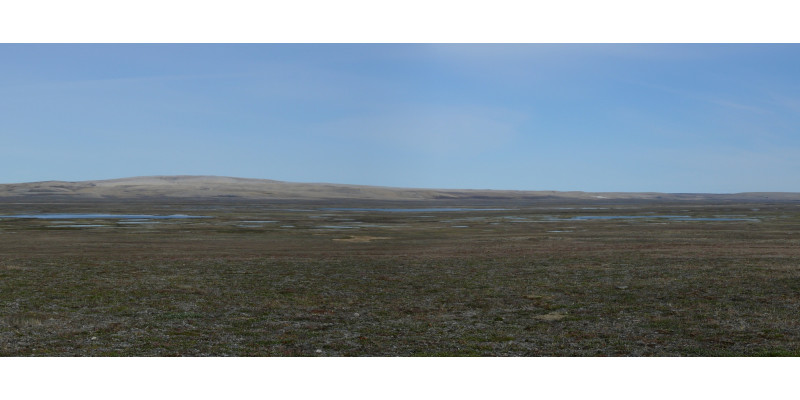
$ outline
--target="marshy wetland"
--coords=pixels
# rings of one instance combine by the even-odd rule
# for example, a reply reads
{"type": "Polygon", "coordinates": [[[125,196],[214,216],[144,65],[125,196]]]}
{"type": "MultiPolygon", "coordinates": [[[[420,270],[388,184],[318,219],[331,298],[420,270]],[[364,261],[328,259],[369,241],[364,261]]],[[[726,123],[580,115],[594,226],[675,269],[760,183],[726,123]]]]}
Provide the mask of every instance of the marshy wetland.
{"type": "Polygon", "coordinates": [[[117,203],[106,201],[0,202],[0,356],[558,356],[800,356],[800,205],[796,202],[710,202],[598,201],[567,204],[516,201],[505,204],[438,204],[429,202],[342,204],[313,201],[291,203],[168,201],[117,203]]]}

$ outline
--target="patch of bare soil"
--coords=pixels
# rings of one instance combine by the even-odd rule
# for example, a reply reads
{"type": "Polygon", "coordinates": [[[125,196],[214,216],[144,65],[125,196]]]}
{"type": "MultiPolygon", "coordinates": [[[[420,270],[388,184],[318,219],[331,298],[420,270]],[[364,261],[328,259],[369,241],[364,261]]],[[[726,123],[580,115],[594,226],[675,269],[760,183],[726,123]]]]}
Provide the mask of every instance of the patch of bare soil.
{"type": "Polygon", "coordinates": [[[390,239],[389,237],[369,236],[352,236],[348,238],[341,238],[331,239],[334,241],[344,242],[359,243],[363,243],[370,242],[374,240],[383,240],[390,239]]]}
{"type": "Polygon", "coordinates": [[[556,321],[564,319],[568,315],[561,313],[555,312],[551,312],[551,313],[539,315],[535,316],[534,318],[539,320],[548,321],[556,321]]]}
{"type": "Polygon", "coordinates": [[[20,271],[27,270],[27,268],[18,265],[10,264],[8,265],[0,265],[0,270],[16,270],[20,271]]]}

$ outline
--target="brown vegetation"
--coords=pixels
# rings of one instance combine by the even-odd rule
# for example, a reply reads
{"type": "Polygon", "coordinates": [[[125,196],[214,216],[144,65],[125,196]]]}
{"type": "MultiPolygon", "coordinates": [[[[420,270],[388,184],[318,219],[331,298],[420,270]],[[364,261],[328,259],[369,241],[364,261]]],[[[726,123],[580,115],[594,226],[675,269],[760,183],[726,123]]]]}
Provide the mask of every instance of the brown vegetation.
{"type": "MultiPolygon", "coordinates": [[[[56,204],[3,203],[0,215],[45,212],[81,212],[207,215],[213,218],[164,220],[133,224],[107,219],[42,220],[0,217],[0,355],[128,355],[342,356],[419,355],[621,355],[644,356],[687,355],[800,355],[800,207],[794,203],[640,203],[606,204],[583,209],[587,204],[545,204],[521,201],[505,210],[406,213],[322,210],[320,203],[212,203],[184,202],[126,203],[81,201],[56,204]],[[736,216],[745,220],[670,221],[657,215],[736,216]],[[647,217],[635,219],[573,220],[571,216],[633,215],[647,217]],[[71,227],[67,225],[104,225],[99,227],[71,227]]],[[[433,206],[437,203],[405,203],[402,207],[433,206]]]]}

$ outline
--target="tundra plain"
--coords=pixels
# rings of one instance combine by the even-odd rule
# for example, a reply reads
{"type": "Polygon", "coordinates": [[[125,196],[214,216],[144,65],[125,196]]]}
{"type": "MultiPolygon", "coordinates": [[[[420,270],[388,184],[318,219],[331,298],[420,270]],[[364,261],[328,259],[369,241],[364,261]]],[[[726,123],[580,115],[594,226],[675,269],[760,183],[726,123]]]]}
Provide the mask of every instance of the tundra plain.
{"type": "Polygon", "coordinates": [[[38,195],[28,193],[0,198],[0,356],[799,356],[800,347],[800,202],[791,198],[610,198],[600,195],[566,198],[511,196],[421,199],[275,198],[131,197],[38,195]],[[52,219],[42,214],[71,214],[52,219]]]}

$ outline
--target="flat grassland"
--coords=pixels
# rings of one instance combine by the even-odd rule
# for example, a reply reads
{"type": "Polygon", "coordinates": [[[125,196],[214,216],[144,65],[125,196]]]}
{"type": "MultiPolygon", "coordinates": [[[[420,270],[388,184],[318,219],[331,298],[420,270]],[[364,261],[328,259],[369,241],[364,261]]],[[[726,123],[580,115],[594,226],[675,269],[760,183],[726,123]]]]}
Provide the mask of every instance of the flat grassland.
{"type": "Polygon", "coordinates": [[[795,202],[749,203],[672,202],[470,204],[466,206],[414,203],[341,205],[318,202],[239,203],[179,202],[136,202],[0,203],[0,356],[680,356],[800,356],[800,206],[795,202]],[[12,215],[37,213],[180,214],[209,217],[188,219],[112,219],[100,216],[59,219],[8,218],[12,215]],[[396,212],[368,208],[393,208],[422,208],[424,210],[396,212]]]}

